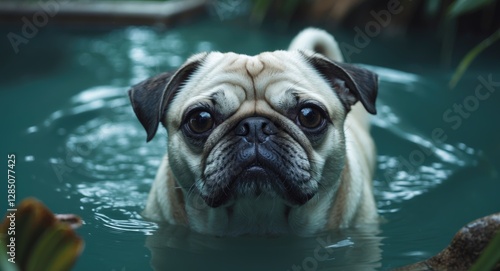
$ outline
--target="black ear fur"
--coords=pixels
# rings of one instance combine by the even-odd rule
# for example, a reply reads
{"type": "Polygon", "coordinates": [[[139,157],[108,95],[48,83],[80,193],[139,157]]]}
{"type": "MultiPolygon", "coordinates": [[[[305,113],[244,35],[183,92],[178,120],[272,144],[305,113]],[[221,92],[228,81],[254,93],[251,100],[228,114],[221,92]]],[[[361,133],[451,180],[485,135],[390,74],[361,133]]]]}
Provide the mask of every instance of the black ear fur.
{"type": "Polygon", "coordinates": [[[158,119],[161,99],[166,86],[174,73],[162,73],[133,86],[128,92],[133,109],[137,117],[147,133],[147,140],[148,142],[155,136],[159,123],[159,117],[158,119]]]}
{"type": "Polygon", "coordinates": [[[329,82],[336,91],[345,107],[349,111],[351,106],[359,100],[370,114],[375,114],[377,113],[375,104],[378,91],[378,76],[374,73],[368,70],[355,66],[351,64],[335,62],[319,56],[308,56],[303,54],[307,61],[329,82]]]}
{"type": "Polygon", "coordinates": [[[147,141],[149,142],[156,134],[159,124],[164,118],[164,114],[166,113],[168,106],[178,92],[183,83],[193,74],[200,65],[203,60],[196,60],[186,64],[174,73],[163,73],[134,85],[128,92],[134,112],[147,133],[147,141]]]}

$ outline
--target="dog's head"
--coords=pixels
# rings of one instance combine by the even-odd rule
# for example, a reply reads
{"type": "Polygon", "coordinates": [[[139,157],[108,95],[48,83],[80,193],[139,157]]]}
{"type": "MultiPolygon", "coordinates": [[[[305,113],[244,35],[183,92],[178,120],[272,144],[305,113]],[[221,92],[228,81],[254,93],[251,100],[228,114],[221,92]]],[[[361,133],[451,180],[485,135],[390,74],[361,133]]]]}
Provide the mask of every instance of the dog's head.
{"type": "Polygon", "coordinates": [[[129,92],[134,111],[147,133],[147,141],[153,138],[160,122],[167,129],[169,165],[178,185],[199,196],[211,207],[227,205],[241,198],[270,196],[280,197],[289,205],[300,205],[306,203],[322,188],[334,188],[345,162],[344,121],[352,105],[360,101],[368,112],[376,114],[377,76],[370,71],[348,64],[334,62],[320,55],[304,51],[274,51],[253,56],[214,52],[195,55],[173,74],[165,73],[135,85],[129,92]]]}

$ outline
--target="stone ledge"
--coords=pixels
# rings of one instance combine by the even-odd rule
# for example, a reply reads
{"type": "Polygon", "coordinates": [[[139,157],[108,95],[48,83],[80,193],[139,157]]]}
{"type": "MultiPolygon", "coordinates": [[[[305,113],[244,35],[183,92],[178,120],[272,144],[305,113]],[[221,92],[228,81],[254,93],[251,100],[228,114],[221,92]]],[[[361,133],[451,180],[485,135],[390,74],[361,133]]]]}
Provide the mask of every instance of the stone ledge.
{"type": "Polygon", "coordinates": [[[22,18],[26,17],[30,22],[36,19],[41,22],[46,20],[64,23],[124,25],[170,25],[177,22],[191,19],[206,12],[207,0],[187,0],[160,2],[150,1],[98,2],[74,2],[66,0],[49,0],[26,3],[27,2],[0,2],[0,22],[19,23],[23,23],[22,18]]]}

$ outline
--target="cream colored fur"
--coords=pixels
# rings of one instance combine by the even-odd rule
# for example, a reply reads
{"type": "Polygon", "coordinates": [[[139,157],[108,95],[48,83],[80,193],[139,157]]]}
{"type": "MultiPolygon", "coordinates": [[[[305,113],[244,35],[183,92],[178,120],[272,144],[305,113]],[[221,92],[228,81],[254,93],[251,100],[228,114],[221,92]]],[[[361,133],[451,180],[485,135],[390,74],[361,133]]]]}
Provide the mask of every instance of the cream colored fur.
{"type": "MultiPolygon", "coordinates": [[[[297,50],[302,50],[311,55],[319,46],[327,58],[342,62],[342,56],[333,37],[323,31],[315,29],[306,29],[293,40],[288,51],[265,52],[256,56],[249,56],[230,53],[210,53],[200,68],[182,88],[193,91],[180,91],[170,106],[168,113],[169,152],[163,159],[155,179],[143,215],[149,219],[176,224],[184,224],[198,232],[220,235],[291,233],[302,235],[310,235],[321,231],[377,222],[377,213],[372,191],[372,182],[375,159],[375,148],[369,133],[368,114],[359,102],[353,106],[351,112],[345,118],[341,103],[328,84],[305,62],[297,50]],[[304,205],[292,207],[288,215],[285,214],[286,205],[278,198],[246,199],[235,202],[230,215],[227,208],[211,208],[205,205],[198,195],[189,192],[189,185],[198,185],[202,170],[201,163],[183,142],[178,126],[185,106],[220,89],[222,85],[228,106],[237,108],[236,114],[256,113],[260,110],[271,112],[274,104],[287,99],[282,91],[293,86],[309,97],[327,102],[328,111],[334,121],[333,127],[344,127],[343,130],[329,129],[327,137],[332,138],[312,151],[314,158],[314,180],[321,188],[317,194],[304,205]],[[338,161],[346,164],[338,173],[338,161]],[[345,151],[339,146],[345,141],[345,151]],[[316,92],[308,92],[312,88],[316,92]]],[[[201,58],[203,55],[195,55],[188,62],[201,58]]]]}

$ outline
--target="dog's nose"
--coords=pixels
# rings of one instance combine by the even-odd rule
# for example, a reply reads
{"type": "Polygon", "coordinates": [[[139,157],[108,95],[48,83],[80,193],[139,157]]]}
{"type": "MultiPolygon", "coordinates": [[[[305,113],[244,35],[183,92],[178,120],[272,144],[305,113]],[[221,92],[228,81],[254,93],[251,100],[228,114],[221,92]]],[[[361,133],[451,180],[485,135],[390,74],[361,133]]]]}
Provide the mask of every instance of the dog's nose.
{"type": "Polygon", "coordinates": [[[273,122],[266,118],[262,117],[249,117],[239,122],[235,129],[235,135],[241,136],[245,138],[249,142],[257,143],[261,143],[265,142],[268,137],[277,133],[278,131],[277,127],[273,123],[273,122]]]}

